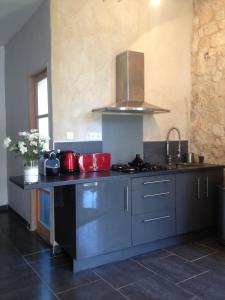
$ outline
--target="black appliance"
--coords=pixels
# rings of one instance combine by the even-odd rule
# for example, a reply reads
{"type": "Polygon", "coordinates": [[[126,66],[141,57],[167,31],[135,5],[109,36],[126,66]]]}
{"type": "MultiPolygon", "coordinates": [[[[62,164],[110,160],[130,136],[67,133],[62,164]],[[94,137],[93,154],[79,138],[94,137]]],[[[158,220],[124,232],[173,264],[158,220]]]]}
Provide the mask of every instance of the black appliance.
{"type": "Polygon", "coordinates": [[[152,164],[143,160],[139,154],[136,154],[136,156],[133,161],[128,163],[129,164],[116,164],[112,165],[111,169],[115,171],[119,171],[125,173],[133,174],[134,173],[144,172],[161,171],[168,170],[167,166],[165,166],[158,164],[152,164]]]}

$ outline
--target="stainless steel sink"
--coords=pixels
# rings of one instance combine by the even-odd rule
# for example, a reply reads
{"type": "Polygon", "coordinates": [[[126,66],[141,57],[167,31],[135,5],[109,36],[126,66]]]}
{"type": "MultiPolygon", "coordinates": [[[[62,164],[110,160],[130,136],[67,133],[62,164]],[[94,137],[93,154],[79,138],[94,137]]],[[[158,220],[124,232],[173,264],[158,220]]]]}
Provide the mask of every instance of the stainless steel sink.
{"type": "Polygon", "coordinates": [[[191,163],[183,162],[179,162],[181,163],[176,163],[176,166],[179,167],[198,167],[202,165],[198,163],[191,163]]]}
{"type": "Polygon", "coordinates": [[[166,167],[168,170],[177,169],[189,168],[193,168],[195,167],[197,168],[203,165],[198,163],[194,163],[178,162],[180,163],[175,163],[171,165],[166,165],[166,167]]]}

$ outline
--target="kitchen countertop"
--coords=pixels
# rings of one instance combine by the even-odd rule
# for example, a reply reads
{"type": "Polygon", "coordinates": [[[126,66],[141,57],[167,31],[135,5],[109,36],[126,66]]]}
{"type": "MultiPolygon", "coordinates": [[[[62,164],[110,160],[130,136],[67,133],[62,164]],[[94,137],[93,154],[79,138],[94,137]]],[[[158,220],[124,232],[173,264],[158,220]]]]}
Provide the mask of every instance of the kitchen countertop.
{"type": "Polygon", "coordinates": [[[108,180],[114,178],[122,178],[126,177],[131,178],[143,177],[156,176],[162,175],[183,173],[190,172],[198,170],[203,170],[220,168],[224,168],[225,166],[221,165],[203,164],[195,164],[197,165],[185,166],[181,165],[181,166],[167,170],[159,171],[145,172],[141,172],[133,174],[129,174],[116,171],[106,171],[86,173],[66,174],[60,174],[62,175],[52,177],[48,176],[48,177],[40,175],[38,183],[28,184],[24,183],[24,176],[13,176],[9,178],[11,182],[15,184],[21,188],[25,190],[29,190],[41,188],[47,188],[59,186],[72,185],[82,183],[95,181],[108,180]]]}

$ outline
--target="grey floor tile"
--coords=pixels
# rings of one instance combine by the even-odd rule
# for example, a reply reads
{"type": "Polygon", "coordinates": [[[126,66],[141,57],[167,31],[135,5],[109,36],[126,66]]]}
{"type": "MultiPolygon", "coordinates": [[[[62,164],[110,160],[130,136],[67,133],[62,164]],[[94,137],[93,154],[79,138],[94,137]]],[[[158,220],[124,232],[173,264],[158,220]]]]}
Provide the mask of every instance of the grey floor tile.
{"type": "Polygon", "coordinates": [[[72,269],[72,265],[70,264],[65,264],[53,267],[46,266],[43,264],[40,265],[38,261],[38,265],[36,264],[32,264],[32,268],[36,271],[44,282],[56,293],[82,285],[98,280],[99,278],[95,273],[90,270],[82,271],[78,273],[74,273],[72,269]]]}
{"type": "Polygon", "coordinates": [[[26,287],[19,289],[10,290],[7,292],[1,295],[0,294],[0,299],[5,300],[57,300],[56,296],[44,285],[40,283],[32,287],[26,287]]]}
{"type": "MultiPolygon", "coordinates": [[[[47,254],[42,256],[42,259],[36,261],[30,262],[28,258],[28,262],[36,271],[41,273],[46,272],[51,272],[54,268],[59,267],[65,265],[69,266],[72,270],[72,259],[67,256],[62,255],[58,255],[54,257],[51,258],[51,256],[47,254]]],[[[25,258],[26,260],[26,257],[25,258]]]]}
{"type": "Polygon", "coordinates": [[[222,275],[211,271],[208,272],[191,279],[184,282],[179,285],[180,286],[191,292],[201,298],[205,300],[224,300],[225,298],[225,276],[220,276],[222,275]]]}
{"type": "Polygon", "coordinates": [[[212,249],[205,245],[202,245],[196,242],[192,243],[182,244],[181,245],[173,246],[167,249],[170,252],[182,257],[187,260],[192,261],[201,257],[214,253],[215,251],[216,250],[212,249]]]}
{"type": "Polygon", "coordinates": [[[57,295],[60,299],[61,300],[91,300],[89,299],[96,300],[122,300],[126,299],[118,292],[112,288],[102,280],[93,283],[86,286],[80,287],[57,295]]]}
{"type": "Polygon", "coordinates": [[[225,244],[222,244],[220,240],[218,239],[220,238],[214,237],[208,237],[210,238],[206,238],[198,241],[199,244],[205,245],[215,250],[220,251],[225,252],[225,244]]]}
{"type": "Polygon", "coordinates": [[[146,262],[142,261],[142,264],[149,268],[156,273],[165,278],[175,283],[177,283],[181,281],[199,274],[206,270],[193,263],[189,262],[188,262],[179,257],[175,255],[171,255],[160,259],[149,262],[149,261],[146,262]]]}
{"type": "Polygon", "coordinates": [[[123,293],[123,294],[131,300],[184,300],[193,298],[193,295],[189,293],[178,287],[172,283],[152,273],[151,276],[138,281],[119,290],[123,293]]]}
{"type": "MultiPolygon", "coordinates": [[[[24,235],[24,233],[19,233],[16,237],[12,237],[12,242],[13,244],[19,252],[23,255],[31,254],[45,249],[49,249],[49,246],[43,241],[33,233],[33,234],[24,235]]],[[[26,231],[28,230],[26,229],[25,229],[26,231]]]]}
{"type": "Polygon", "coordinates": [[[33,254],[25,255],[24,258],[27,262],[31,264],[35,263],[41,267],[41,265],[52,267],[59,265],[65,264],[72,263],[72,259],[65,254],[63,253],[56,255],[52,255],[51,251],[49,250],[44,250],[33,254]]]}
{"type": "Polygon", "coordinates": [[[126,285],[136,281],[142,278],[148,277],[151,272],[151,271],[146,270],[146,269],[135,262],[130,260],[125,260],[123,261],[117,262],[98,267],[94,270],[96,273],[98,275],[108,282],[115,288],[119,288],[126,285]]]}
{"type": "Polygon", "coordinates": [[[55,296],[51,292],[41,281],[28,265],[23,266],[15,267],[5,272],[0,274],[0,299],[8,300],[12,300],[35,299],[55,299],[55,296]]]}
{"type": "Polygon", "coordinates": [[[195,263],[203,268],[210,270],[218,271],[219,272],[224,272],[225,274],[225,253],[217,252],[217,253],[207,256],[195,261],[195,263]]]}
{"type": "Polygon", "coordinates": [[[147,265],[153,261],[166,257],[171,255],[171,254],[164,250],[158,250],[134,257],[132,259],[140,263],[144,263],[142,264],[147,265]]]}
{"type": "Polygon", "coordinates": [[[20,254],[10,253],[0,253],[0,274],[2,274],[13,268],[17,266],[24,265],[26,264],[25,260],[23,258],[20,254]]]}

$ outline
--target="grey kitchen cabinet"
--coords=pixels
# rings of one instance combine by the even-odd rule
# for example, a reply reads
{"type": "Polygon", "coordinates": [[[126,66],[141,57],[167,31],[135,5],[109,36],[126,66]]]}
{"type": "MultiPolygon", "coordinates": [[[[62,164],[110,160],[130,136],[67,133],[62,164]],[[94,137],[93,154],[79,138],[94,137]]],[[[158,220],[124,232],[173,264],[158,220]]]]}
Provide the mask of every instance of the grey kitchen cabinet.
{"type": "Polygon", "coordinates": [[[132,181],[132,239],[133,245],[137,245],[154,241],[175,235],[175,175],[164,175],[162,176],[145,177],[134,179],[132,181]]]}
{"type": "Polygon", "coordinates": [[[218,198],[218,186],[223,179],[223,171],[219,169],[214,170],[200,171],[180,174],[176,174],[176,228],[177,234],[181,234],[190,232],[210,227],[215,225],[216,215],[216,210],[218,198]]]}
{"type": "Polygon", "coordinates": [[[76,185],[76,259],[82,259],[108,253],[130,247],[131,245],[131,207],[130,184],[130,179],[116,179],[80,184],[76,185]]]}

